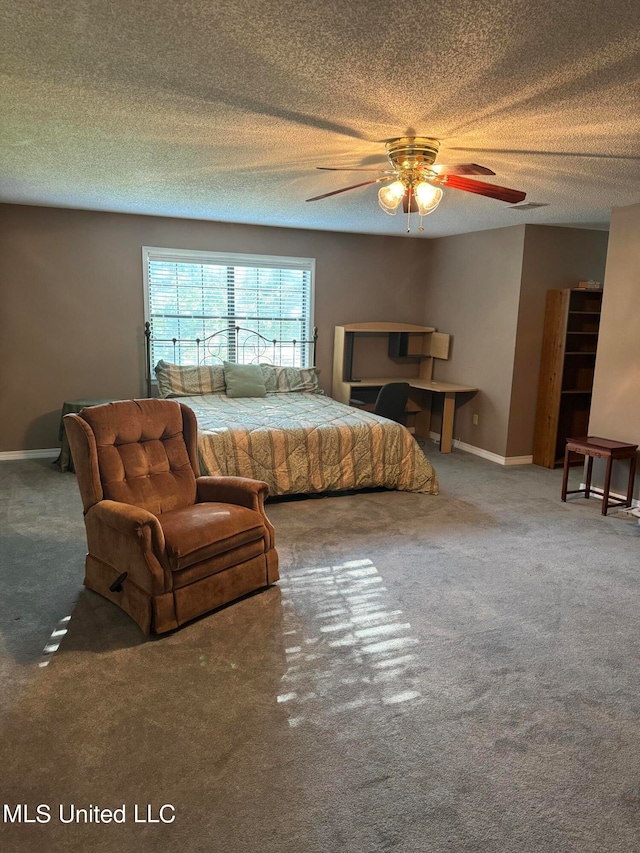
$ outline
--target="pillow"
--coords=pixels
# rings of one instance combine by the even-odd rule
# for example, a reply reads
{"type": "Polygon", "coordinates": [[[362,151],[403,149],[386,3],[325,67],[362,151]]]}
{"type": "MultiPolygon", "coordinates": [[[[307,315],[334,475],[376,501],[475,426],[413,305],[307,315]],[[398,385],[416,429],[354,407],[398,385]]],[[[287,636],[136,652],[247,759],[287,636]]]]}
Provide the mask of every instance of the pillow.
{"type": "Polygon", "coordinates": [[[254,364],[245,365],[232,363],[224,361],[224,375],[227,396],[232,398],[245,397],[266,397],[266,392],[265,383],[260,365],[254,364]]]}
{"type": "Polygon", "coordinates": [[[267,391],[273,393],[284,393],[302,391],[318,391],[318,368],[306,368],[288,367],[265,364],[261,364],[260,367],[262,371],[267,391]]]}
{"type": "Polygon", "coordinates": [[[158,382],[159,396],[164,398],[168,397],[210,394],[221,394],[225,392],[224,370],[222,366],[182,366],[160,360],[154,369],[158,382]]]}

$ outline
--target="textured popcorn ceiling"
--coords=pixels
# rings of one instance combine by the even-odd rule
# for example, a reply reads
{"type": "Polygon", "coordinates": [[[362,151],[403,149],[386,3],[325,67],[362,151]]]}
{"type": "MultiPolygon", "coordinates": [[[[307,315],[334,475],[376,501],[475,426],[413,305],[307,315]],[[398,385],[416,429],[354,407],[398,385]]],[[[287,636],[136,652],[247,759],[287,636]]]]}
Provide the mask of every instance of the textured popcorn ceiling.
{"type": "Polygon", "coordinates": [[[402,236],[406,217],[389,217],[378,208],[375,185],[311,204],[305,198],[367,179],[367,173],[318,172],[315,165],[385,165],[383,139],[413,133],[443,140],[439,162],[477,162],[497,172],[489,181],[527,191],[527,200],[549,206],[519,212],[498,201],[448,189],[438,210],[425,219],[425,236],[438,236],[529,222],[606,227],[612,207],[640,202],[640,11],[637,0],[462,0],[447,2],[352,3],[345,0],[67,0],[0,0],[0,201],[402,236]]]}

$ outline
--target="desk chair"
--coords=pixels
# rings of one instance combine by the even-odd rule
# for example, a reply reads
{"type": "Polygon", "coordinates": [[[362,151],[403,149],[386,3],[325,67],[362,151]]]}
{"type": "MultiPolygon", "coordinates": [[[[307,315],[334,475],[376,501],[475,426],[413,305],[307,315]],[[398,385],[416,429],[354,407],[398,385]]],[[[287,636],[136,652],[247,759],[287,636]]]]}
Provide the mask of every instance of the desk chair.
{"type": "MultiPolygon", "coordinates": [[[[409,383],[405,382],[393,382],[382,386],[377,396],[373,411],[377,415],[403,424],[405,411],[410,389],[409,383]]],[[[350,399],[350,404],[357,406],[364,407],[365,403],[362,401],[354,399],[350,399]]]]}

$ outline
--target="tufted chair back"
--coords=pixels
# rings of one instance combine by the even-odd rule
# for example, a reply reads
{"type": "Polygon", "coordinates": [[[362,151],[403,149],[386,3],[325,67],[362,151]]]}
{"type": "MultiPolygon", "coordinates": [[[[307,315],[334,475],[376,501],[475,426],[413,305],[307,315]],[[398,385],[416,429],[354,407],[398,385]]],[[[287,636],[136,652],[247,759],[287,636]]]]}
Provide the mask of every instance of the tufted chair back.
{"type": "Polygon", "coordinates": [[[86,458],[74,460],[85,511],[103,498],[141,507],[156,515],[194,504],[196,499],[196,478],[199,474],[196,443],[197,427],[193,411],[174,400],[144,399],[123,401],[85,408],[72,428],[84,432],[82,445],[86,450],[86,458]]]}

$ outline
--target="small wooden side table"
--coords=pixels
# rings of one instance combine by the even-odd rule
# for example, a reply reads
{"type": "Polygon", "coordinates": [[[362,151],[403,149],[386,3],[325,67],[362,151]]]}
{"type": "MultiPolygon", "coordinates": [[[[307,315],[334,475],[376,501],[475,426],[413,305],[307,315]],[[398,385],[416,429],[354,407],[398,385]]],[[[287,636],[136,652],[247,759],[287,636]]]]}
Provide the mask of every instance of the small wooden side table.
{"type": "Polygon", "coordinates": [[[583,493],[587,500],[590,496],[592,471],[594,458],[602,458],[607,460],[601,514],[606,515],[609,508],[623,506],[631,506],[636,469],[638,445],[617,442],[597,437],[566,438],[562,491],[562,501],[566,501],[567,494],[583,493]],[[613,460],[630,459],[630,467],[627,494],[626,499],[609,497],[613,460]],[[570,452],[581,454],[588,458],[585,488],[567,491],[570,452]]]}

